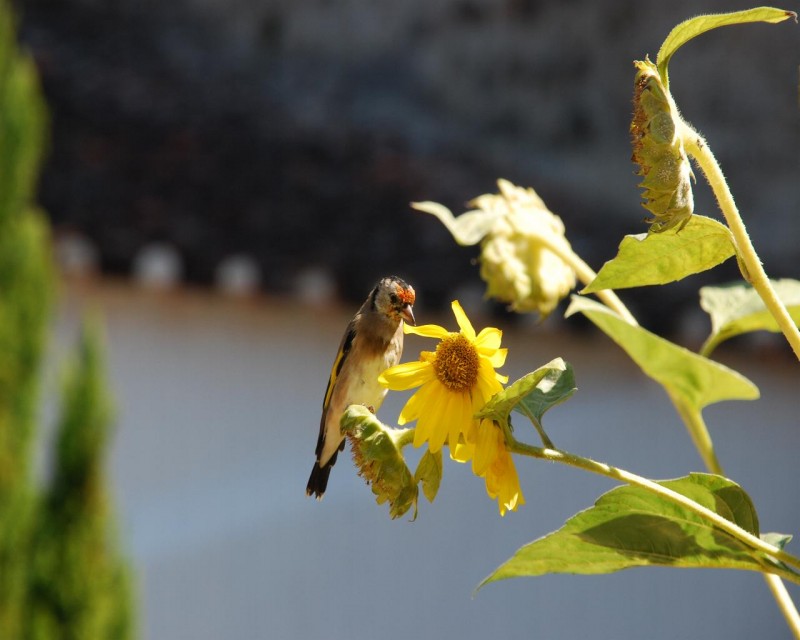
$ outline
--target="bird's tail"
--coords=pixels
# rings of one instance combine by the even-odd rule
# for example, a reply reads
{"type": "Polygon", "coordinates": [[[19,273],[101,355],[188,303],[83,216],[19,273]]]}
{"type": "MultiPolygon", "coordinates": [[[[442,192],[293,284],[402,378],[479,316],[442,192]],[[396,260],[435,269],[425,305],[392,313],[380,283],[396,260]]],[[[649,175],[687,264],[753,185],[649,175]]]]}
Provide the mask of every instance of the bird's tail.
{"type": "Polygon", "coordinates": [[[330,462],[324,466],[320,467],[319,460],[314,465],[307,484],[306,491],[307,496],[315,495],[320,501],[325,493],[332,467],[330,462]]]}

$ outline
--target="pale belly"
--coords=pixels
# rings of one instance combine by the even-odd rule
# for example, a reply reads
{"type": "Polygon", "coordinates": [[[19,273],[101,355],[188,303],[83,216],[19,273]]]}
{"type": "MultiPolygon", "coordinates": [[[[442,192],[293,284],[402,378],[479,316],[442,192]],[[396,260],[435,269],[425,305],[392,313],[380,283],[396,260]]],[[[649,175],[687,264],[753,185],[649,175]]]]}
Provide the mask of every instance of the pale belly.
{"type": "Polygon", "coordinates": [[[378,377],[387,368],[395,365],[399,361],[400,349],[393,349],[388,352],[393,354],[373,359],[362,367],[360,374],[353,379],[352,373],[348,371],[343,371],[332,396],[326,420],[326,432],[325,443],[320,456],[320,464],[324,465],[338,449],[343,438],[339,428],[339,422],[342,414],[347,407],[352,404],[360,404],[371,408],[377,413],[388,390],[378,383],[378,377]]]}

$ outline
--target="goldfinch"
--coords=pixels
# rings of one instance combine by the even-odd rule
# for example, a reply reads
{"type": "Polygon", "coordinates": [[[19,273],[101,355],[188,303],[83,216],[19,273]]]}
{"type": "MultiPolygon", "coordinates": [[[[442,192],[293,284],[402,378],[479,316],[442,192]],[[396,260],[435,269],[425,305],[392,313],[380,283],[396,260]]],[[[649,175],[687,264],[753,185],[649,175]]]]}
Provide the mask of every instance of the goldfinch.
{"type": "Polygon", "coordinates": [[[403,348],[403,321],[415,325],[412,306],[415,301],[415,290],[407,283],[394,275],[380,280],[347,327],[335,358],[324,398],[315,462],[306,489],[306,495],[321,499],[326,489],[331,469],[345,443],[339,424],[342,413],[350,404],[363,404],[376,412],[382,403],[387,390],[378,383],[378,377],[383,371],[399,362],[403,348]]]}

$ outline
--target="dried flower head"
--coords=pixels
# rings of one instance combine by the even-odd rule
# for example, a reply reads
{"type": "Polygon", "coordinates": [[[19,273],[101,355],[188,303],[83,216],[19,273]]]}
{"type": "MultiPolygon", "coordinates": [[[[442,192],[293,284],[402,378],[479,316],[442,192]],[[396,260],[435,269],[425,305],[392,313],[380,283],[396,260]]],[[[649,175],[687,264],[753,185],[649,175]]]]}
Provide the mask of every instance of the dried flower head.
{"type": "Polygon", "coordinates": [[[537,312],[543,317],[547,316],[575,285],[575,271],[553,250],[556,246],[566,252],[571,252],[562,220],[550,211],[532,188],[524,189],[502,179],[498,181],[499,193],[479,196],[470,203],[474,209],[456,217],[442,205],[428,202],[414,204],[415,208],[433,214],[443,222],[459,244],[469,245],[481,242],[480,273],[487,285],[487,296],[509,304],[512,309],[519,312],[537,312]]]}
{"type": "Polygon", "coordinates": [[[358,405],[351,405],[344,413],[341,420],[342,431],[350,442],[353,459],[359,474],[370,485],[378,504],[389,503],[391,518],[397,518],[403,515],[413,506],[415,517],[418,494],[417,483],[407,466],[395,439],[397,430],[387,428],[365,407],[358,405]]]}
{"type": "Polygon", "coordinates": [[[649,59],[634,62],[637,69],[634,91],[634,112],[631,128],[633,150],[632,161],[640,166],[637,173],[644,177],[639,186],[643,188],[643,206],[654,216],[647,220],[651,225],[651,232],[660,232],[674,227],[683,228],[693,214],[694,204],[691,182],[694,178],[681,136],[684,129],[677,107],[668,90],[664,85],[656,67],[649,59]]]}

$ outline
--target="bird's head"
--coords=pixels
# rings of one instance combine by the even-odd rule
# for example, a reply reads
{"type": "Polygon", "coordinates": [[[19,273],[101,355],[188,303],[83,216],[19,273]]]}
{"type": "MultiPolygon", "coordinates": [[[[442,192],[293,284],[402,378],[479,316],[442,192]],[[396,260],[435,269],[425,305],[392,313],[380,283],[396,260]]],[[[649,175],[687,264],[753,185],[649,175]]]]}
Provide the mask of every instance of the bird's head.
{"type": "Polygon", "coordinates": [[[411,325],[415,325],[415,319],[413,313],[413,305],[415,301],[415,292],[412,286],[397,276],[389,276],[384,278],[377,284],[374,300],[375,308],[388,317],[398,321],[403,320],[411,325]]]}

